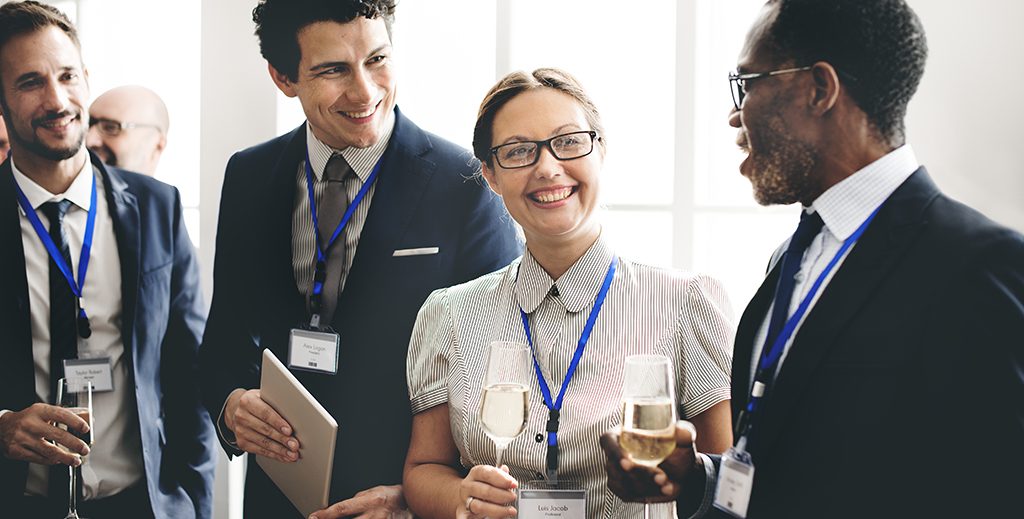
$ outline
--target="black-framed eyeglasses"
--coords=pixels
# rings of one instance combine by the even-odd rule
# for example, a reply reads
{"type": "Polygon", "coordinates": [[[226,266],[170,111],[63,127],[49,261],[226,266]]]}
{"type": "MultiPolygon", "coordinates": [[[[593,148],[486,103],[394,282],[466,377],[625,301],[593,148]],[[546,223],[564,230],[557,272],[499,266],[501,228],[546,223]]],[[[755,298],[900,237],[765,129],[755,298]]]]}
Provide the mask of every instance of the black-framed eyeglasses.
{"type": "Polygon", "coordinates": [[[731,72],[728,77],[733,101],[736,110],[740,110],[742,106],[746,93],[745,87],[746,82],[769,77],[811,70],[812,66],[806,66],[802,67],[790,68],[758,73],[750,73],[742,74],[735,72],[731,72]]]}
{"type": "Polygon", "coordinates": [[[90,118],[89,127],[97,127],[101,133],[110,137],[115,137],[119,135],[125,130],[136,128],[152,128],[162,132],[162,129],[156,125],[140,123],[124,122],[103,118],[90,118]]]}
{"type": "Polygon", "coordinates": [[[554,158],[565,161],[580,158],[592,153],[595,141],[601,139],[595,130],[572,132],[558,135],[544,141],[520,141],[504,144],[491,148],[490,152],[495,158],[499,166],[506,169],[511,169],[527,167],[536,163],[539,159],[541,147],[547,147],[554,158]]]}

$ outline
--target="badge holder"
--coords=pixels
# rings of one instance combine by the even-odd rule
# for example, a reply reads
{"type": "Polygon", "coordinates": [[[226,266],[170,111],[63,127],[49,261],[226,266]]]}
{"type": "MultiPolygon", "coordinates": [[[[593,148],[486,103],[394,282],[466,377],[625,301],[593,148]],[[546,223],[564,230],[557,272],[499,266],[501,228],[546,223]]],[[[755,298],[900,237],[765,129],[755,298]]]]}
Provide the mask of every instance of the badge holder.
{"type": "Polygon", "coordinates": [[[293,328],[289,336],[288,367],[292,369],[333,375],[337,373],[340,349],[340,336],[331,329],[320,329],[319,301],[315,300],[312,305],[312,315],[308,328],[293,328]]]}
{"type": "Polygon", "coordinates": [[[722,456],[714,502],[714,507],[738,519],[745,519],[747,514],[751,494],[755,468],[749,453],[745,451],[746,438],[742,437],[736,446],[730,449],[722,456]]]}
{"type": "Polygon", "coordinates": [[[586,492],[578,481],[562,480],[555,481],[539,480],[532,480],[522,485],[518,491],[516,507],[520,519],[549,519],[553,518],[568,519],[586,519],[586,492]]]}

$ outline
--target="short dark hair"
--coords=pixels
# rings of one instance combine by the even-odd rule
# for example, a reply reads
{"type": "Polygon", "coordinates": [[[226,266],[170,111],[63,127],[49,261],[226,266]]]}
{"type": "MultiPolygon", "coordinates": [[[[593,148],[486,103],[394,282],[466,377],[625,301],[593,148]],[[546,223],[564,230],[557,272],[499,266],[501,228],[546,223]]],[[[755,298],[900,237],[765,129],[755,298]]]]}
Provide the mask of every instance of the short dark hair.
{"type": "Polygon", "coordinates": [[[360,16],[370,19],[383,18],[390,38],[396,4],[395,0],[263,0],[253,9],[253,20],[256,24],[255,35],[258,37],[262,56],[279,72],[286,75],[292,81],[297,80],[299,62],[301,58],[301,51],[298,41],[298,34],[304,27],[317,22],[327,21],[341,23],[348,23],[360,16]]]}
{"type": "Polygon", "coordinates": [[[894,145],[902,144],[905,139],[904,119],[908,103],[916,91],[923,75],[927,54],[927,45],[923,28],[917,16],[904,0],[768,0],[778,7],[777,16],[767,33],[777,57],[781,60],[791,59],[800,67],[819,61],[828,62],[839,71],[842,84],[883,139],[894,145]]]}
{"type": "Polygon", "coordinates": [[[493,124],[497,112],[511,100],[522,93],[539,88],[550,88],[568,95],[577,101],[583,110],[586,119],[592,130],[597,131],[600,136],[599,144],[605,147],[604,131],[600,114],[595,105],[576,78],[562,70],[554,68],[540,68],[529,74],[519,71],[508,74],[496,83],[486,95],[480,106],[473,134],[473,152],[477,159],[491,167],[493,158],[490,152],[493,138],[493,124]]]}
{"type": "Polygon", "coordinates": [[[76,29],[66,15],[54,7],[31,0],[7,3],[0,6],[0,49],[15,37],[44,29],[50,26],[55,26],[65,33],[80,50],[80,43],[76,29]]]}

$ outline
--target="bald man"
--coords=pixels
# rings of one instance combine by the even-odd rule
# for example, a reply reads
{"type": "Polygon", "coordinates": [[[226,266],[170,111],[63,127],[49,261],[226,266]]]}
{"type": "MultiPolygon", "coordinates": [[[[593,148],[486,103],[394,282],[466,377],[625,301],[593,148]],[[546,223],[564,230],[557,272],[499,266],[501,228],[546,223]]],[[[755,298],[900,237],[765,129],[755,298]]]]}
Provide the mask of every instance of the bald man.
{"type": "Polygon", "coordinates": [[[154,175],[161,155],[166,145],[166,136],[169,125],[168,111],[164,103],[156,93],[144,87],[131,85],[113,88],[96,98],[89,109],[90,124],[86,143],[89,149],[98,155],[107,164],[149,175],[154,175]]]}

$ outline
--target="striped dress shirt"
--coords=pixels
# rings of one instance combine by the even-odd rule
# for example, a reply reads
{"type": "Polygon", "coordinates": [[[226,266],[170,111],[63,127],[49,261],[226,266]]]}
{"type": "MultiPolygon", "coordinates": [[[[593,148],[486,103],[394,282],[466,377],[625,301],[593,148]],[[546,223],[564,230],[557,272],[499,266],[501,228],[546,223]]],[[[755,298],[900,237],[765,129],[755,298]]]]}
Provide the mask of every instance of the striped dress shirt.
{"type": "MultiPolygon", "coordinates": [[[[355,177],[349,177],[344,183],[349,202],[353,200],[386,150],[394,127],[395,117],[392,111],[382,137],[376,144],[367,148],[350,147],[340,151],[335,150],[315,137],[308,123],[306,127],[307,148],[313,174],[314,194],[318,207],[327,183],[323,176],[327,162],[335,154],[341,154],[353,170],[355,177]]],[[[299,164],[296,176],[297,187],[292,218],[292,257],[295,280],[299,292],[308,296],[312,294],[312,282],[316,260],[315,228],[312,222],[304,160],[299,164]]],[[[376,186],[370,187],[338,239],[345,239],[346,253],[338,293],[342,291],[354,258],[362,229],[364,227],[376,186]]]]}
{"type": "MultiPolygon", "coordinates": [[[[587,517],[636,517],[642,513],[642,504],[624,503],[606,488],[605,456],[599,444],[600,434],[620,425],[624,357],[633,354],[662,354],[673,360],[677,399],[682,417],[692,417],[729,398],[733,324],[729,303],[721,285],[711,278],[639,264],[622,258],[582,357],[564,397],[559,430],[559,478],[581,482],[587,493],[587,517]]],[[[520,307],[528,314],[538,362],[553,395],[557,394],[614,253],[607,243],[600,239],[561,277],[554,282],[528,252],[506,268],[461,285],[435,291],[420,310],[411,340],[407,368],[411,404],[414,414],[448,403],[452,435],[464,467],[495,463],[495,447],[477,421],[489,342],[497,340],[527,343],[519,311],[520,307]]],[[[535,376],[530,378],[529,419],[524,433],[510,444],[503,459],[519,482],[543,479],[546,463],[545,425],[549,416],[535,376]]],[[[672,516],[673,504],[652,505],[655,516],[672,516]]]]}

